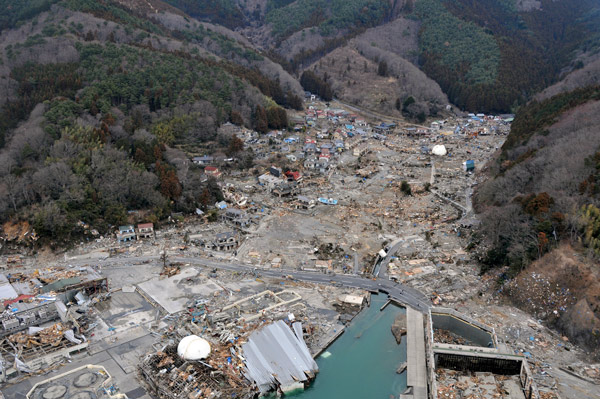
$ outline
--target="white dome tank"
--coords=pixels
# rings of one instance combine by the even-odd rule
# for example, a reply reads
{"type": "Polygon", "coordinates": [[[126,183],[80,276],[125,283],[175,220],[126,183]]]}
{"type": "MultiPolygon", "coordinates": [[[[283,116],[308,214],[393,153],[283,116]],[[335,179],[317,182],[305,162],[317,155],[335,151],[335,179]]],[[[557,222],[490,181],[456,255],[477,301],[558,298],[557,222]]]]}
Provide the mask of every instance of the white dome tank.
{"type": "Polygon", "coordinates": [[[432,153],[435,155],[439,156],[443,156],[447,154],[447,151],[445,146],[443,145],[435,145],[432,150],[432,153]]]}
{"type": "Polygon", "coordinates": [[[210,345],[208,341],[195,335],[191,335],[183,338],[178,345],[177,352],[179,356],[185,360],[189,360],[192,361],[204,359],[208,357],[211,351],[210,345]]]}

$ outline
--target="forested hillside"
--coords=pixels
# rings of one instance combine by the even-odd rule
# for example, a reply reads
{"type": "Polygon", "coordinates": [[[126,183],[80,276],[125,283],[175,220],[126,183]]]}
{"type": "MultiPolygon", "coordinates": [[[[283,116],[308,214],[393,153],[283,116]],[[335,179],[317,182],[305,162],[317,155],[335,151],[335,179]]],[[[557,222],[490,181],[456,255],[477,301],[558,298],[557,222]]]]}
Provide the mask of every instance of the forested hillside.
{"type": "MultiPolygon", "coordinates": [[[[350,1],[296,0],[167,0],[26,0],[19,2],[0,0],[0,83],[0,220],[26,220],[50,237],[69,237],[76,230],[70,229],[79,219],[103,229],[123,221],[128,209],[147,209],[156,221],[173,210],[193,210],[214,201],[220,194],[213,183],[199,182],[200,170],[178,170],[173,160],[195,151],[226,152],[232,138],[220,135],[217,128],[227,120],[263,131],[287,126],[284,108],[300,108],[303,87],[330,99],[334,97],[387,114],[422,121],[451,102],[468,111],[505,112],[513,110],[571,71],[575,71],[520,112],[497,167],[501,175],[494,184],[518,170],[543,149],[530,147],[551,139],[556,121],[597,98],[595,89],[600,29],[600,11],[596,0],[522,2],[482,0],[354,0],[350,1]],[[100,180],[111,171],[94,174],[100,158],[112,159],[119,172],[105,185],[100,180]],[[43,230],[55,220],[61,228],[43,230]]],[[[491,189],[481,188],[479,204],[504,204],[491,189]]],[[[528,234],[549,233],[549,229],[537,229],[538,216],[526,213],[528,234]]],[[[244,151],[238,154],[238,167],[252,165],[251,153],[244,151]]],[[[531,257],[533,247],[528,244],[514,259],[531,257]]],[[[549,192],[554,205],[560,202],[549,192]]]]}
{"type": "Polygon", "coordinates": [[[546,93],[519,109],[509,135],[496,159],[486,170],[488,179],[476,190],[474,203],[482,223],[480,229],[471,237],[481,256],[482,273],[489,272],[497,276],[500,289],[509,300],[559,329],[572,340],[598,354],[600,346],[600,305],[598,294],[600,287],[598,283],[600,248],[600,109],[600,86],[593,84],[595,79],[589,79],[574,71],[561,82],[546,93]],[[534,300],[535,295],[552,299],[547,303],[534,300]],[[539,288],[539,292],[531,292],[532,283],[539,288]]]}
{"type": "Polygon", "coordinates": [[[379,0],[328,1],[318,0],[260,0],[249,2],[222,0],[199,2],[173,0],[169,2],[187,11],[191,8],[190,4],[202,3],[203,10],[196,13],[215,22],[222,21],[225,14],[230,15],[225,25],[234,27],[268,50],[278,55],[290,71],[297,72],[307,67],[372,27],[386,25],[390,28],[378,31],[381,37],[371,37],[370,44],[376,48],[389,47],[386,37],[393,32],[395,41],[400,43],[413,41],[412,34],[404,30],[398,31],[389,23],[399,20],[413,21],[418,27],[418,45],[410,54],[401,44],[396,54],[413,62],[439,84],[451,102],[465,110],[488,112],[511,112],[544,88],[561,79],[565,73],[584,66],[590,55],[598,52],[600,43],[600,5],[594,0],[519,2],[512,0],[401,0],[397,1],[379,0]]]}
{"type": "Polygon", "coordinates": [[[597,112],[600,108],[600,86],[588,86],[554,96],[540,102],[534,101],[519,110],[509,135],[496,162],[490,167],[491,178],[476,191],[476,204],[483,220],[482,233],[489,247],[483,258],[484,263],[488,268],[509,265],[513,274],[552,248],[562,239],[573,239],[580,232],[582,207],[591,204],[597,207],[599,198],[595,178],[598,166],[597,153],[600,149],[600,137],[597,133],[600,122],[597,112]]]}
{"type": "Polygon", "coordinates": [[[464,109],[475,111],[507,112],[558,79],[565,69],[580,67],[576,60],[578,52],[597,51],[600,20],[598,16],[598,3],[591,0],[559,1],[542,0],[540,8],[522,12],[517,9],[514,2],[485,0],[479,1],[462,0],[456,1],[430,0],[415,1],[414,15],[423,22],[420,37],[420,63],[427,74],[438,81],[453,103],[464,109]]]}
{"type": "Polygon", "coordinates": [[[323,35],[330,36],[344,30],[372,26],[381,22],[389,14],[391,7],[389,0],[333,0],[329,1],[319,0],[297,0],[292,3],[271,1],[272,6],[267,8],[266,20],[272,27],[274,35],[278,38],[283,38],[303,28],[312,27],[317,27],[323,35]]]}
{"type": "Polygon", "coordinates": [[[234,0],[204,0],[200,1],[196,0],[166,0],[166,2],[183,11],[192,17],[213,22],[216,24],[222,25],[232,29],[244,25],[244,17],[234,0]]]}
{"type": "Polygon", "coordinates": [[[397,0],[354,0],[350,1],[300,0],[212,0],[208,1],[168,0],[169,4],[195,17],[236,30],[262,49],[291,73],[298,75],[309,66],[374,27],[382,27],[376,36],[371,35],[369,44],[373,47],[390,51],[388,37],[392,34],[396,43],[390,53],[410,61],[438,83],[451,102],[463,110],[500,113],[513,111],[543,89],[561,79],[566,72],[583,67],[600,48],[600,5],[594,0],[519,2],[515,0],[397,0]],[[408,29],[397,30],[399,26],[410,27],[412,22],[414,34],[408,29]],[[416,47],[412,48],[416,34],[416,47]]]}
{"type": "Polygon", "coordinates": [[[250,167],[253,154],[230,142],[236,138],[219,132],[219,126],[228,121],[261,129],[286,127],[287,119],[283,107],[301,107],[299,84],[278,66],[262,56],[233,34],[203,25],[161,2],[129,2],[129,7],[112,1],[100,2],[88,0],[43,1],[31,0],[17,11],[3,15],[0,37],[0,72],[3,90],[0,112],[0,222],[29,223],[43,241],[61,242],[84,234],[84,224],[103,232],[127,221],[132,210],[142,219],[157,222],[174,211],[192,212],[223,198],[215,181],[204,177],[201,169],[184,161],[189,157],[180,150],[221,152],[239,160],[230,167],[250,167]],[[151,18],[145,17],[148,5],[161,13],[151,18]]]}

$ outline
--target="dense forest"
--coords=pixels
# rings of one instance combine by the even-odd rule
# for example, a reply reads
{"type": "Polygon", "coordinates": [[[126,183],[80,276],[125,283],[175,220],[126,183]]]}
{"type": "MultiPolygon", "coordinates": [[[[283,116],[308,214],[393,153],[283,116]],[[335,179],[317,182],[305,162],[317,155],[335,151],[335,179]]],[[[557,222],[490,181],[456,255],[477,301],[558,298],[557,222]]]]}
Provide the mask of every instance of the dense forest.
{"type": "Polygon", "coordinates": [[[160,9],[183,13],[195,18],[236,30],[250,38],[254,36],[266,51],[261,54],[215,32],[192,27],[188,16],[186,23],[191,28],[168,31],[153,19],[143,18],[143,13],[127,11],[120,1],[64,0],[29,0],[20,12],[9,12],[0,22],[4,26],[13,26],[54,2],[156,34],[169,35],[191,42],[210,40],[221,49],[219,56],[258,59],[266,55],[294,74],[301,74],[302,70],[371,27],[382,26],[398,18],[417,21],[419,25],[417,56],[418,67],[438,83],[451,102],[463,110],[498,113],[513,112],[538,92],[560,79],[564,73],[583,65],[579,56],[584,53],[592,54],[600,49],[600,8],[594,0],[553,1],[543,0],[527,8],[512,0],[429,0],[390,2],[386,0],[268,0],[260,2],[244,2],[233,0],[169,0],[165,3],[155,2],[160,9]]]}
{"type": "Polygon", "coordinates": [[[231,28],[235,28],[244,25],[244,17],[233,0],[204,0],[200,1],[196,0],[165,0],[166,2],[183,11],[190,16],[201,20],[205,20],[231,28]]]}
{"type": "Polygon", "coordinates": [[[326,101],[330,101],[333,97],[333,92],[329,84],[325,81],[319,77],[313,72],[307,69],[302,75],[300,81],[303,87],[309,92],[319,96],[326,101]]]}
{"type": "Polygon", "coordinates": [[[390,3],[386,0],[333,0],[329,1],[317,0],[298,0],[290,4],[286,2],[269,2],[273,5],[267,10],[266,21],[271,24],[274,34],[279,37],[285,37],[303,28],[312,27],[318,27],[321,33],[326,36],[339,33],[344,30],[372,26],[383,21],[390,11],[390,3]]]}
{"type": "Polygon", "coordinates": [[[534,94],[557,80],[564,68],[581,66],[572,62],[576,51],[594,51],[600,43],[598,32],[600,21],[597,4],[590,0],[578,0],[571,2],[542,1],[541,9],[527,12],[518,12],[513,2],[486,0],[478,1],[464,0],[454,1],[432,0],[422,0],[415,3],[414,14],[423,24],[420,35],[420,62],[424,71],[438,82],[451,101],[463,109],[486,112],[509,112],[525,102],[534,94]]]}
{"type": "Polygon", "coordinates": [[[20,23],[33,17],[44,11],[49,10],[51,5],[59,1],[60,0],[25,0],[18,2],[18,4],[11,0],[0,0],[0,9],[3,10],[0,14],[0,32],[6,29],[14,28],[20,23]]]}
{"type": "Polygon", "coordinates": [[[301,108],[303,103],[291,87],[265,75],[258,66],[269,62],[246,46],[224,35],[197,25],[175,30],[112,2],[67,0],[55,3],[59,8],[50,12],[50,2],[29,2],[30,7],[8,15],[2,22],[5,30],[25,23],[33,33],[20,42],[5,44],[2,49],[3,68],[8,68],[12,92],[0,108],[0,221],[27,221],[44,242],[61,243],[80,236],[86,224],[103,233],[130,220],[133,214],[140,220],[158,222],[173,212],[191,213],[197,208],[205,209],[223,198],[216,181],[205,176],[202,169],[188,162],[189,156],[181,150],[207,148],[237,159],[230,167],[248,168],[252,166],[253,155],[237,137],[219,131],[219,126],[228,121],[266,132],[271,128],[287,128],[288,120],[284,107],[301,108]],[[20,59],[31,50],[43,53],[55,38],[75,49],[74,62],[38,63],[20,59]],[[162,41],[197,44],[228,57],[202,56],[195,46],[153,46],[162,41]],[[92,14],[99,19],[95,30],[90,30],[68,9],[92,14]]]}

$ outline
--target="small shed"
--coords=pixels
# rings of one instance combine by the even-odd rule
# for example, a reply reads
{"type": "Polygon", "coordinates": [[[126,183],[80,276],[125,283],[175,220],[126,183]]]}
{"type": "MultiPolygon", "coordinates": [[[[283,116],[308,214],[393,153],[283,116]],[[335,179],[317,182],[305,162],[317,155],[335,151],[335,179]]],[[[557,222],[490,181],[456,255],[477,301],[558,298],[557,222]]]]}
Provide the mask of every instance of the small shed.
{"type": "Polygon", "coordinates": [[[277,177],[281,177],[282,173],[282,169],[274,166],[271,166],[269,170],[269,173],[273,176],[277,177]]]}
{"type": "Polygon", "coordinates": [[[463,167],[465,171],[466,172],[470,172],[474,171],[475,167],[475,165],[474,160],[465,160],[467,161],[463,162],[463,167]]]}

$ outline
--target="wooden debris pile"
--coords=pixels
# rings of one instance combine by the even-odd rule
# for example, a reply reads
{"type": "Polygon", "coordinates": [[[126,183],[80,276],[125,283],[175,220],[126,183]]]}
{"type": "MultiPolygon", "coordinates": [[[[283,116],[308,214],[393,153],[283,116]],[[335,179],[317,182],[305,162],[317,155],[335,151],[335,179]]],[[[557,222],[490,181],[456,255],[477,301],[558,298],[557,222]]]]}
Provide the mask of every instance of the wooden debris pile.
{"type": "Polygon", "coordinates": [[[176,275],[180,273],[181,269],[180,265],[171,264],[165,266],[160,273],[161,276],[165,276],[169,278],[176,275]]]}
{"type": "Polygon", "coordinates": [[[232,361],[235,346],[231,343],[226,345],[216,345],[206,362],[197,362],[185,361],[178,356],[176,345],[168,345],[164,350],[148,356],[139,367],[142,375],[153,389],[154,393],[160,398],[169,399],[187,399],[191,394],[195,398],[231,397],[244,398],[253,397],[253,390],[249,383],[241,374],[238,368],[238,360],[232,361]]]}
{"type": "Polygon", "coordinates": [[[458,335],[447,330],[442,329],[434,329],[434,341],[439,343],[459,345],[474,345],[468,341],[464,338],[458,335]]]}
{"type": "Polygon", "coordinates": [[[64,338],[64,331],[65,327],[60,323],[57,323],[34,334],[30,335],[26,332],[22,332],[11,335],[7,339],[21,348],[30,348],[36,346],[49,345],[54,347],[60,345],[64,338]]]}

